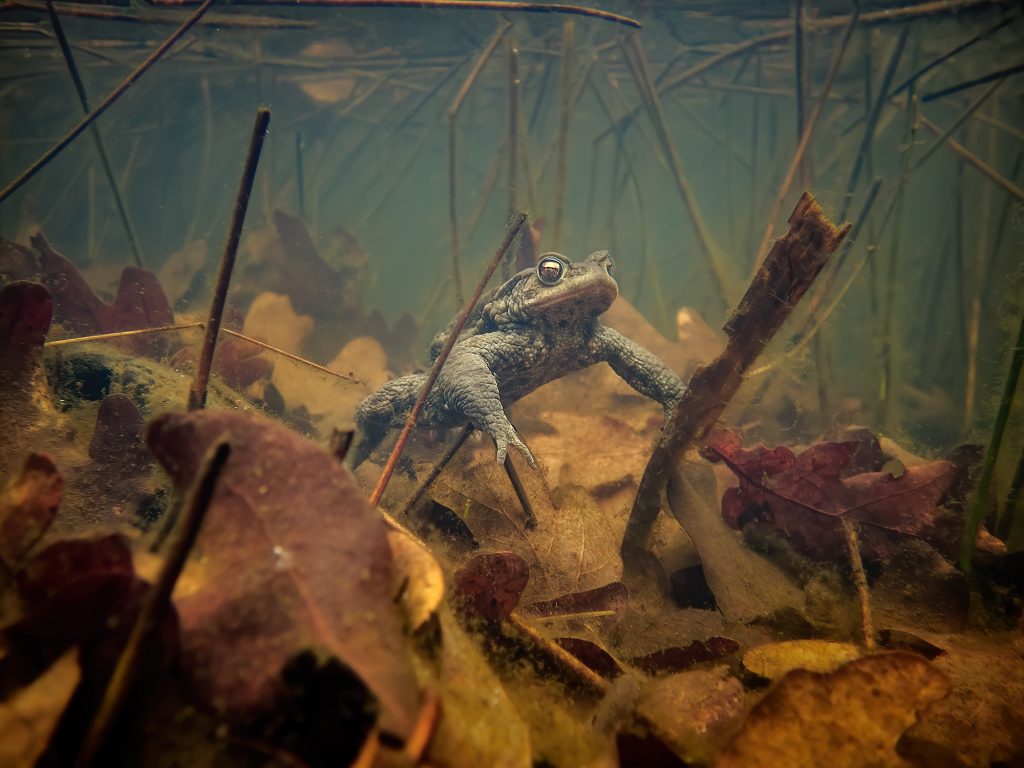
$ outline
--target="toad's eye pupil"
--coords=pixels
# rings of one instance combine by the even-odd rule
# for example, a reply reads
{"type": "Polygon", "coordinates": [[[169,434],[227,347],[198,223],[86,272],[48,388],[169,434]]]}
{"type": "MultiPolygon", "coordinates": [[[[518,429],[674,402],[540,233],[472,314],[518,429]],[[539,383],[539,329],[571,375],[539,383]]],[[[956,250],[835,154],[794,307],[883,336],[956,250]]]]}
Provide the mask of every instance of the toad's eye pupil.
{"type": "Polygon", "coordinates": [[[537,271],[539,279],[544,283],[548,285],[553,285],[559,282],[562,278],[565,267],[561,262],[554,259],[545,259],[538,264],[537,271]]]}
{"type": "Polygon", "coordinates": [[[613,270],[614,264],[613,260],[609,258],[606,265],[607,272],[610,276],[613,270]]]}

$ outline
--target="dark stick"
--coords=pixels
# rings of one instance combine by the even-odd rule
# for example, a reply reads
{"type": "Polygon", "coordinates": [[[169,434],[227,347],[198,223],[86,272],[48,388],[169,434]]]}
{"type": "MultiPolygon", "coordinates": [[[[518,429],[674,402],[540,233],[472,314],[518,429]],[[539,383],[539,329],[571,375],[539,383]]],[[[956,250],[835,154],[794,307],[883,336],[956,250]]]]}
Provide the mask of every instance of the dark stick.
{"type": "Polygon", "coordinates": [[[439,375],[441,368],[451,352],[472,310],[482,295],[489,281],[526,220],[528,214],[520,212],[506,234],[504,239],[492,258],[474,292],[454,322],[449,337],[430,370],[428,377],[407,419],[370,498],[371,507],[376,507],[396,467],[401,454],[428,395],[439,375]]]}
{"type": "Polygon", "coordinates": [[[525,519],[525,527],[529,529],[537,528],[537,519],[531,503],[527,494],[524,486],[509,456],[506,455],[503,465],[505,470],[523,510],[525,519]]]}
{"type": "Polygon", "coordinates": [[[211,305],[204,343],[200,356],[195,380],[189,394],[188,410],[193,410],[205,407],[210,370],[225,307],[227,294],[250,196],[260,155],[270,118],[270,109],[262,105],[258,109],[234,211],[211,305]]]}
{"type": "MultiPolygon", "coordinates": [[[[94,5],[66,2],[56,6],[58,11],[65,16],[127,22],[151,25],[172,25],[180,23],[178,14],[172,11],[140,12],[129,6],[94,5]]],[[[309,29],[316,25],[316,21],[310,21],[230,13],[211,15],[205,22],[216,27],[271,29],[279,30],[290,29],[309,29]]],[[[0,6],[0,10],[20,10],[32,12],[46,12],[45,3],[37,0],[12,0],[0,6]]]]}
{"type": "MultiPolygon", "coordinates": [[[[908,88],[918,79],[925,74],[949,59],[990,36],[1007,25],[1015,18],[1012,13],[994,26],[978,34],[948,51],[918,70],[892,92],[892,96],[896,96],[908,88]]],[[[930,100],[926,96],[923,101],[930,100]]]]}
{"type": "Polygon", "coordinates": [[[557,146],[557,157],[554,196],[553,248],[558,251],[563,249],[564,203],[568,156],[568,148],[569,126],[572,113],[572,58],[574,43],[574,22],[568,19],[564,24],[561,51],[562,55],[561,66],[561,105],[557,146]]]}
{"type": "Polygon", "coordinates": [[[224,440],[219,440],[205,455],[196,478],[186,497],[176,536],[172,543],[156,580],[148,592],[109,682],[100,706],[94,718],[75,762],[76,768],[85,768],[94,761],[134,682],[146,639],[159,624],[170,603],[171,595],[197,537],[213,496],[219,476],[230,454],[230,445],[224,440]]]}
{"type": "Polygon", "coordinates": [[[1024,64],[1020,64],[1015,66],[1007,68],[937,91],[922,96],[921,101],[926,103],[948,95],[960,92],[994,80],[1001,81],[1006,78],[1024,71],[1024,64]]]}
{"type": "Polygon", "coordinates": [[[59,154],[112,105],[147,71],[172,48],[174,44],[196,24],[216,0],[205,0],[197,9],[96,107],[61,139],[34,162],[15,179],[0,191],[0,204],[22,186],[59,154]]]}
{"type": "Polygon", "coordinates": [[[998,530],[999,538],[1006,540],[1014,534],[1014,522],[1017,516],[1017,511],[1024,488],[1024,453],[1021,453],[1017,463],[1008,494],[1002,516],[998,522],[998,530]]]}
{"type": "Polygon", "coordinates": [[[404,516],[408,514],[452,459],[473,431],[472,425],[466,425],[460,431],[456,439],[448,448],[443,456],[435,462],[430,471],[417,488],[406,500],[399,511],[398,516],[404,516]]]}
{"type": "MultiPolygon", "coordinates": [[[[519,128],[519,108],[521,85],[519,70],[519,53],[517,45],[513,39],[509,38],[507,42],[509,62],[509,112],[508,181],[507,219],[511,220],[518,208],[517,199],[517,183],[519,128]]],[[[503,278],[507,279],[511,276],[513,261],[503,261],[503,278]]]]}
{"type": "MultiPolygon", "coordinates": [[[[988,164],[983,161],[950,136],[945,136],[942,141],[949,149],[959,156],[969,165],[993,182],[1008,192],[1018,200],[1024,201],[1024,189],[1002,175],[988,164]]],[[[934,135],[939,136],[944,136],[944,132],[928,119],[922,115],[919,116],[921,125],[934,135]]]]}
{"type": "Polygon", "coordinates": [[[933,155],[936,150],[946,142],[963,124],[969,118],[997,91],[1004,81],[1000,80],[988,88],[971,104],[960,115],[932,144],[914,166],[915,171],[933,155]]]}
{"type": "Polygon", "coordinates": [[[911,28],[907,26],[902,29],[890,55],[885,73],[877,95],[875,103],[868,117],[861,143],[855,156],[854,165],[848,183],[841,212],[839,218],[844,220],[847,214],[871,145],[874,139],[874,135],[883,107],[888,100],[889,90],[911,28]]]}
{"type": "MultiPolygon", "coordinates": [[[[113,172],[110,160],[100,133],[96,125],[90,125],[89,127],[119,214],[123,224],[137,266],[143,267],[141,252],[137,237],[129,217],[118,182],[113,172]]],[[[83,111],[87,116],[90,111],[87,95],[70,46],[64,31],[63,26],[51,0],[46,0],[48,14],[78,96],[83,111]]]]}
{"type": "Polygon", "coordinates": [[[295,149],[297,192],[297,200],[298,210],[300,218],[305,219],[305,199],[304,180],[303,157],[303,134],[301,130],[297,130],[295,136],[295,149]]]}

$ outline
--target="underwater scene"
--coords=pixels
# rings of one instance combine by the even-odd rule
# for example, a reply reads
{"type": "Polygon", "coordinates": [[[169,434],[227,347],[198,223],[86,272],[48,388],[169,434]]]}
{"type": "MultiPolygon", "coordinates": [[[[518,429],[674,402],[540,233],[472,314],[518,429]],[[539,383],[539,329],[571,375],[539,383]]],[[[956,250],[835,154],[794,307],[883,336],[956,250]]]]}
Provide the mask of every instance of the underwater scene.
{"type": "Polygon", "coordinates": [[[0,0],[0,766],[495,766],[553,768],[636,766],[1024,766],[1024,5],[1006,0],[718,0],[573,0],[563,3],[481,0],[0,0]]]}

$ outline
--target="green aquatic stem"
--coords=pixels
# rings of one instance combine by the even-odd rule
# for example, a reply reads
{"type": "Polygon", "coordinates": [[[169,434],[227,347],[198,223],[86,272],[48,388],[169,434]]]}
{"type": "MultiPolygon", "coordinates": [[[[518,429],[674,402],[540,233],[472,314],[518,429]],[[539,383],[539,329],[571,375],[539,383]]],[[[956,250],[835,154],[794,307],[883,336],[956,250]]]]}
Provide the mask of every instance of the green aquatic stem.
{"type": "Polygon", "coordinates": [[[1002,441],[1009,418],[1011,407],[1024,363],[1024,312],[1022,315],[1015,345],[1012,350],[1010,365],[995,419],[991,436],[982,462],[981,471],[975,494],[967,519],[960,551],[959,568],[966,574],[970,574],[975,545],[991,488],[993,475],[1002,441]]]}

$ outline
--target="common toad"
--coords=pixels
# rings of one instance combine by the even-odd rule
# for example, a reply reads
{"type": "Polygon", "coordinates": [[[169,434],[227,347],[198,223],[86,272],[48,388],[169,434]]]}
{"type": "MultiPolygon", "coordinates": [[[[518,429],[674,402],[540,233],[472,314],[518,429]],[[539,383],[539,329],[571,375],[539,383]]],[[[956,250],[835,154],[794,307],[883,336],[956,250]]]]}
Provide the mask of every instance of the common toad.
{"type": "MultiPolygon", "coordinates": [[[[572,262],[558,253],[543,253],[535,268],[523,270],[482,298],[470,316],[425,403],[417,423],[421,427],[448,428],[470,424],[491,436],[496,444],[498,463],[503,463],[510,445],[518,449],[532,467],[537,467],[533,455],[512,426],[504,409],[540,386],[573,371],[604,361],[636,391],[661,403],[669,411],[681,398],[685,388],[678,376],[655,355],[599,321],[619,293],[611,274],[613,263],[607,251],[597,251],[581,262],[572,262]]],[[[380,443],[391,426],[401,426],[426,381],[427,373],[417,373],[392,380],[360,402],[356,415],[361,439],[353,452],[353,466],[359,466],[380,443]]],[[[451,331],[451,324],[432,341],[431,358],[435,360],[451,331]]]]}

